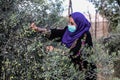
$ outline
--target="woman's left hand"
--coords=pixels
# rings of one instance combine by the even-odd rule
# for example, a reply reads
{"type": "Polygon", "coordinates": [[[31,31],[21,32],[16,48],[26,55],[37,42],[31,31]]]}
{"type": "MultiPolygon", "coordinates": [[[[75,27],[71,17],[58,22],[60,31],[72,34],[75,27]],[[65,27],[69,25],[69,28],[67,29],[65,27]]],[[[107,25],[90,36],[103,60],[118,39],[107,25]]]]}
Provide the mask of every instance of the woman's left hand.
{"type": "Polygon", "coordinates": [[[46,49],[46,51],[52,52],[54,49],[54,47],[52,46],[47,46],[46,49]]]}

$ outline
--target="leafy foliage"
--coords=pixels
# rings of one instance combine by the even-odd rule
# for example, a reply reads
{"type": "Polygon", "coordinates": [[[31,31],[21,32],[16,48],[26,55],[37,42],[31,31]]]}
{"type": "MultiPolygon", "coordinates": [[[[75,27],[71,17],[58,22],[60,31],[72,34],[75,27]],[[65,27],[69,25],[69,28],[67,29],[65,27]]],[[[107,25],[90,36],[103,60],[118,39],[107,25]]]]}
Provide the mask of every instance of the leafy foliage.
{"type": "Polygon", "coordinates": [[[110,61],[114,63],[112,65],[114,64],[115,75],[117,75],[118,78],[119,76],[117,74],[120,74],[120,71],[116,69],[118,69],[118,67],[120,67],[119,61],[120,53],[120,48],[119,43],[120,45],[120,39],[119,41],[120,37],[120,28],[119,30],[120,26],[120,0],[88,0],[90,1],[95,5],[96,9],[96,11],[98,11],[102,16],[107,18],[110,24],[109,27],[110,31],[110,35],[106,38],[102,38],[100,41],[101,42],[100,44],[104,45],[104,48],[102,48],[106,51],[107,51],[108,54],[115,57],[115,56],[118,58],[114,58],[114,60],[110,61]]]}
{"type": "MultiPolygon", "coordinates": [[[[44,35],[42,35],[39,33],[32,31],[29,29],[30,23],[31,22],[33,21],[39,25],[43,27],[45,27],[48,22],[49,26],[48,27],[50,28],[55,27],[51,25],[54,23],[61,22],[61,19],[65,20],[63,19],[61,15],[61,14],[63,10],[61,6],[62,5],[62,1],[57,1],[57,3],[46,3],[45,0],[38,1],[36,0],[32,1],[20,0],[1,0],[0,3],[0,14],[1,12],[0,19],[0,61],[2,61],[2,64],[0,64],[0,67],[2,67],[1,73],[1,79],[5,80],[14,79],[22,79],[20,80],[27,79],[40,79],[44,78],[41,74],[46,70],[43,70],[43,60],[45,59],[44,48],[46,46],[43,46],[47,40],[47,39],[44,38],[44,35]],[[57,13],[55,13],[51,10],[53,10],[57,13]],[[56,17],[52,17],[53,14],[56,17]],[[54,5],[55,7],[52,6],[54,5]]],[[[55,26],[57,27],[61,25],[61,26],[65,26],[65,24],[66,23],[55,26]]]]}
{"type": "Polygon", "coordinates": [[[95,5],[97,11],[102,15],[104,16],[102,17],[106,17],[110,23],[110,31],[115,31],[116,27],[118,24],[120,20],[120,1],[118,0],[88,0],[91,2],[95,5]]]}

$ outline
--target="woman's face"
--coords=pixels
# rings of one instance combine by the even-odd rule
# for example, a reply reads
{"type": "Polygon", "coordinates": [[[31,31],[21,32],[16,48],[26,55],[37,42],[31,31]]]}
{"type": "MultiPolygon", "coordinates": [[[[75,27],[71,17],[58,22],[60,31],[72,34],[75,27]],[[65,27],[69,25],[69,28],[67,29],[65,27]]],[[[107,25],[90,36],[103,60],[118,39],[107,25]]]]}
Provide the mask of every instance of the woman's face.
{"type": "Polygon", "coordinates": [[[69,16],[69,20],[68,29],[70,32],[75,32],[77,27],[76,28],[76,24],[71,16],[70,18],[69,16]]]}
{"type": "Polygon", "coordinates": [[[76,26],[77,26],[72,17],[69,17],[69,25],[76,26]]]}

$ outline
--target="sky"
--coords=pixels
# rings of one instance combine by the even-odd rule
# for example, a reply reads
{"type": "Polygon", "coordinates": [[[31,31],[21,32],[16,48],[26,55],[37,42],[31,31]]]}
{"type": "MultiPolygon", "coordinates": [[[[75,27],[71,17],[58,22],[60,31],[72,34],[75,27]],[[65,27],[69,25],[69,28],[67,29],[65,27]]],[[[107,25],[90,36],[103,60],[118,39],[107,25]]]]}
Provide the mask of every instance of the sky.
{"type": "MultiPolygon", "coordinates": [[[[73,12],[80,12],[86,14],[87,14],[87,10],[88,11],[92,14],[94,15],[95,14],[95,10],[94,5],[87,0],[72,0],[72,4],[73,12]]],[[[68,8],[64,11],[63,15],[66,16],[68,15],[68,10],[69,0],[65,0],[64,5],[65,8],[68,8]]]]}

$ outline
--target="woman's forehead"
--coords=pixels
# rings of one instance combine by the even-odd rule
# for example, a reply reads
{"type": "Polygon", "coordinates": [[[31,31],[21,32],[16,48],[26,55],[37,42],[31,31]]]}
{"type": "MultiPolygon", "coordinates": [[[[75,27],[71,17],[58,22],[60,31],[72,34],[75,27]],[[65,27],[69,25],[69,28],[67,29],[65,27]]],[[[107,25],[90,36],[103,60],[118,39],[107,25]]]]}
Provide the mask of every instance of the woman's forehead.
{"type": "Polygon", "coordinates": [[[76,23],[75,23],[73,18],[71,17],[69,17],[69,24],[77,26],[76,25],[76,23]]]}
{"type": "Polygon", "coordinates": [[[69,17],[69,22],[74,22],[74,21],[72,17],[69,17]]]}

